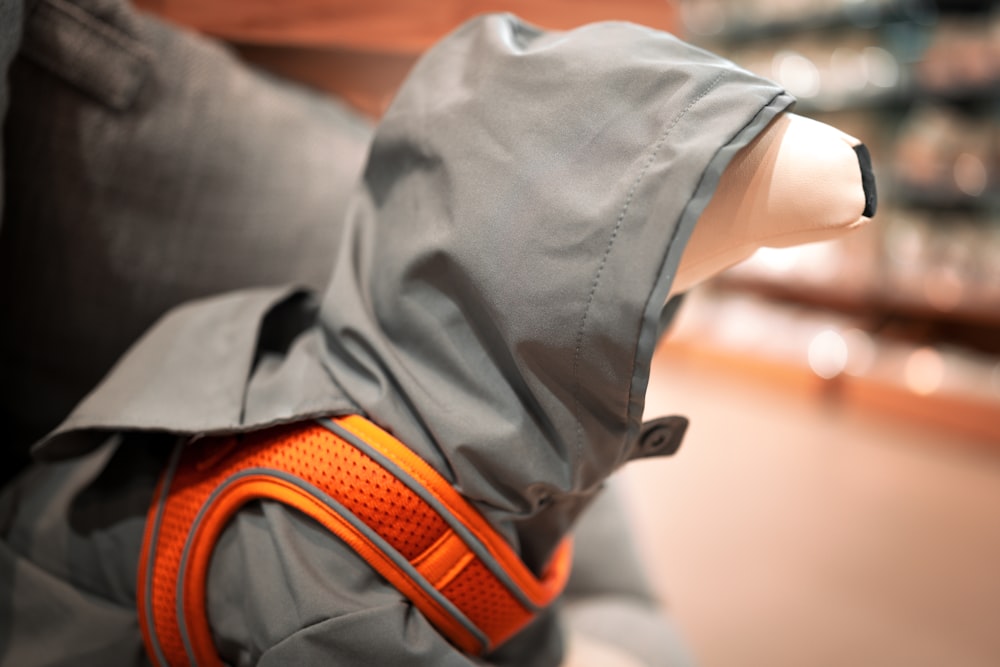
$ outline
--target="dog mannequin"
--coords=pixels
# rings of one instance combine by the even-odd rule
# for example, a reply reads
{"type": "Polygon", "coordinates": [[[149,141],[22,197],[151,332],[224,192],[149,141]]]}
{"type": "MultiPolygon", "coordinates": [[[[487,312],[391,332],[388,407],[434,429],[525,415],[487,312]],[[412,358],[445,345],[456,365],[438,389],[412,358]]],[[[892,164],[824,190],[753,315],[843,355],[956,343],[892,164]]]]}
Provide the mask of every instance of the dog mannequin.
{"type": "MultiPolygon", "coordinates": [[[[108,665],[141,653],[133,607],[136,551],[152,489],[164,463],[166,445],[329,415],[360,414],[385,427],[457,488],[537,572],[616,468],[630,460],[657,454],[655,441],[640,438],[645,383],[663,302],[760,247],[828,238],[860,224],[871,214],[865,169],[851,141],[830,128],[786,114],[792,100],[776,86],[668,36],[629,25],[607,24],[551,35],[504,15],[467,24],[420,62],[378,128],[322,304],[287,288],[250,290],[189,304],[170,313],[126,355],[108,377],[35,452],[57,463],[34,468],[5,494],[3,565],[14,572],[11,664],[57,661],[31,651],[86,648],[108,665]],[[806,172],[823,178],[814,192],[799,181],[806,172]],[[69,611],[58,619],[42,614],[57,603],[69,611]],[[31,641],[38,626],[50,640],[31,641]]],[[[458,652],[345,545],[280,503],[262,502],[238,512],[219,540],[208,576],[207,606],[220,654],[235,664],[483,664],[458,652]]],[[[552,665],[562,658],[555,610],[487,657],[488,664],[552,665]]]]}
{"type": "Polygon", "coordinates": [[[717,190],[700,219],[685,250],[671,293],[678,294],[750,256],[761,247],[778,248],[832,239],[865,225],[874,213],[871,168],[860,141],[825,124],[787,112],[776,119],[756,140],[737,155],[724,173],[717,190]]]}

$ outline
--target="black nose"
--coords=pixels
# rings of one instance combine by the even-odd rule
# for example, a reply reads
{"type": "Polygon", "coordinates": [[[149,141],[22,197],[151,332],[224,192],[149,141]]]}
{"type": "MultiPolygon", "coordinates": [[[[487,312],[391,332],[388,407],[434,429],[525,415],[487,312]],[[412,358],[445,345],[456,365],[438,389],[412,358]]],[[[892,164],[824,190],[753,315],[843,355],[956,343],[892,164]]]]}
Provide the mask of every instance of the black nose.
{"type": "Polygon", "coordinates": [[[875,215],[877,208],[877,192],[870,154],[867,148],[864,144],[859,144],[853,148],[858,158],[861,171],[862,181],[865,197],[865,208],[863,212],[863,216],[871,218],[875,215]]]}

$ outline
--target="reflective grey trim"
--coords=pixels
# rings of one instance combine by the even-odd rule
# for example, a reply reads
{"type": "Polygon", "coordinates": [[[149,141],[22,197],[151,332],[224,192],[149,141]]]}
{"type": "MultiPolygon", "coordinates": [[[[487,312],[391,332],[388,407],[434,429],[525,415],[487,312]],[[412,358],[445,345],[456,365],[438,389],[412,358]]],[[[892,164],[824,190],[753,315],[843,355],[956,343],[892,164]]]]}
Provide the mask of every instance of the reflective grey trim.
{"type": "Polygon", "coordinates": [[[162,667],[168,665],[157,637],[152,607],[152,587],[156,548],[160,526],[164,510],[165,501],[172,483],[185,443],[181,441],[175,447],[167,466],[159,494],[156,500],[157,509],[151,532],[147,557],[144,586],[145,590],[145,614],[147,625],[146,630],[151,642],[155,660],[162,667]]]}
{"type": "Polygon", "coordinates": [[[485,652],[492,648],[489,638],[447,598],[433,587],[405,557],[391,546],[387,541],[339,502],[317,487],[285,471],[256,467],[242,470],[223,481],[210,495],[200,509],[191,526],[188,538],[182,552],[178,580],[177,609],[180,633],[192,667],[197,665],[187,632],[183,609],[184,600],[182,582],[186,579],[189,554],[192,544],[192,539],[207,510],[224,490],[241,479],[253,475],[262,474],[290,482],[322,501],[374,544],[423,589],[481,643],[485,652]]]}
{"type": "MultiPolygon", "coordinates": [[[[782,91],[777,93],[727,142],[718,149],[704,169],[700,182],[681,213],[658,275],[645,306],[633,364],[634,371],[629,391],[628,423],[635,425],[637,436],[642,420],[644,400],[634,400],[633,397],[644,397],[648,385],[653,353],[662,332],[661,317],[665,309],[670,288],[678,270],[683,252],[698,220],[714,194],[723,173],[739,150],[751,143],[776,117],[794,105],[796,99],[782,91]]],[[[702,99],[704,95],[689,105],[689,109],[702,99]]]]}
{"type": "Polygon", "coordinates": [[[517,599],[520,603],[533,612],[537,612],[542,609],[532,602],[496,561],[479,539],[446,507],[421,484],[413,479],[393,462],[361,439],[329,419],[318,419],[318,423],[346,440],[387,469],[398,479],[435,509],[438,513],[480,560],[504,585],[517,599]]]}

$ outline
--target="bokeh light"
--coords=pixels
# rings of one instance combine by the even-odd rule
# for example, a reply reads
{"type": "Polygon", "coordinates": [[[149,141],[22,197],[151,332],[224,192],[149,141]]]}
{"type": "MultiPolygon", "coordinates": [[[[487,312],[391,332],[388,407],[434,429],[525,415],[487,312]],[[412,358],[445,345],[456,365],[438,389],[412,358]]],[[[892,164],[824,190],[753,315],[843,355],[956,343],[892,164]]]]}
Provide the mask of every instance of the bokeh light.
{"type": "Polygon", "coordinates": [[[808,352],[808,360],[811,370],[818,376],[824,379],[831,379],[844,371],[847,365],[848,357],[848,347],[843,337],[838,333],[830,329],[826,329],[814,336],[809,345],[808,352]]]}

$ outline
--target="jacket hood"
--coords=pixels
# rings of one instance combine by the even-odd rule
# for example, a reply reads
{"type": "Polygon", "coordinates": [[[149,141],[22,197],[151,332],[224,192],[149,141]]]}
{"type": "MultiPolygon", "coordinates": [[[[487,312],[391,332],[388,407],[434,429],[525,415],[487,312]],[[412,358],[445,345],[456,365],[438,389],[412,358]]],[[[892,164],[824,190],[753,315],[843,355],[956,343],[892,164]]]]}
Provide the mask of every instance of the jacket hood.
{"type": "Polygon", "coordinates": [[[624,23],[597,24],[566,33],[547,33],[504,15],[472,22],[431,51],[417,66],[376,131],[369,162],[322,308],[325,365],[358,404],[451,477],[466,496],[504,517],[530,518],[550,504],[585,498],[616,468],[635,454],[650,363],[664,302],[686,238],[730,157],[791,102],[778,88],[718,58],[659,32],[624,23]]]}

